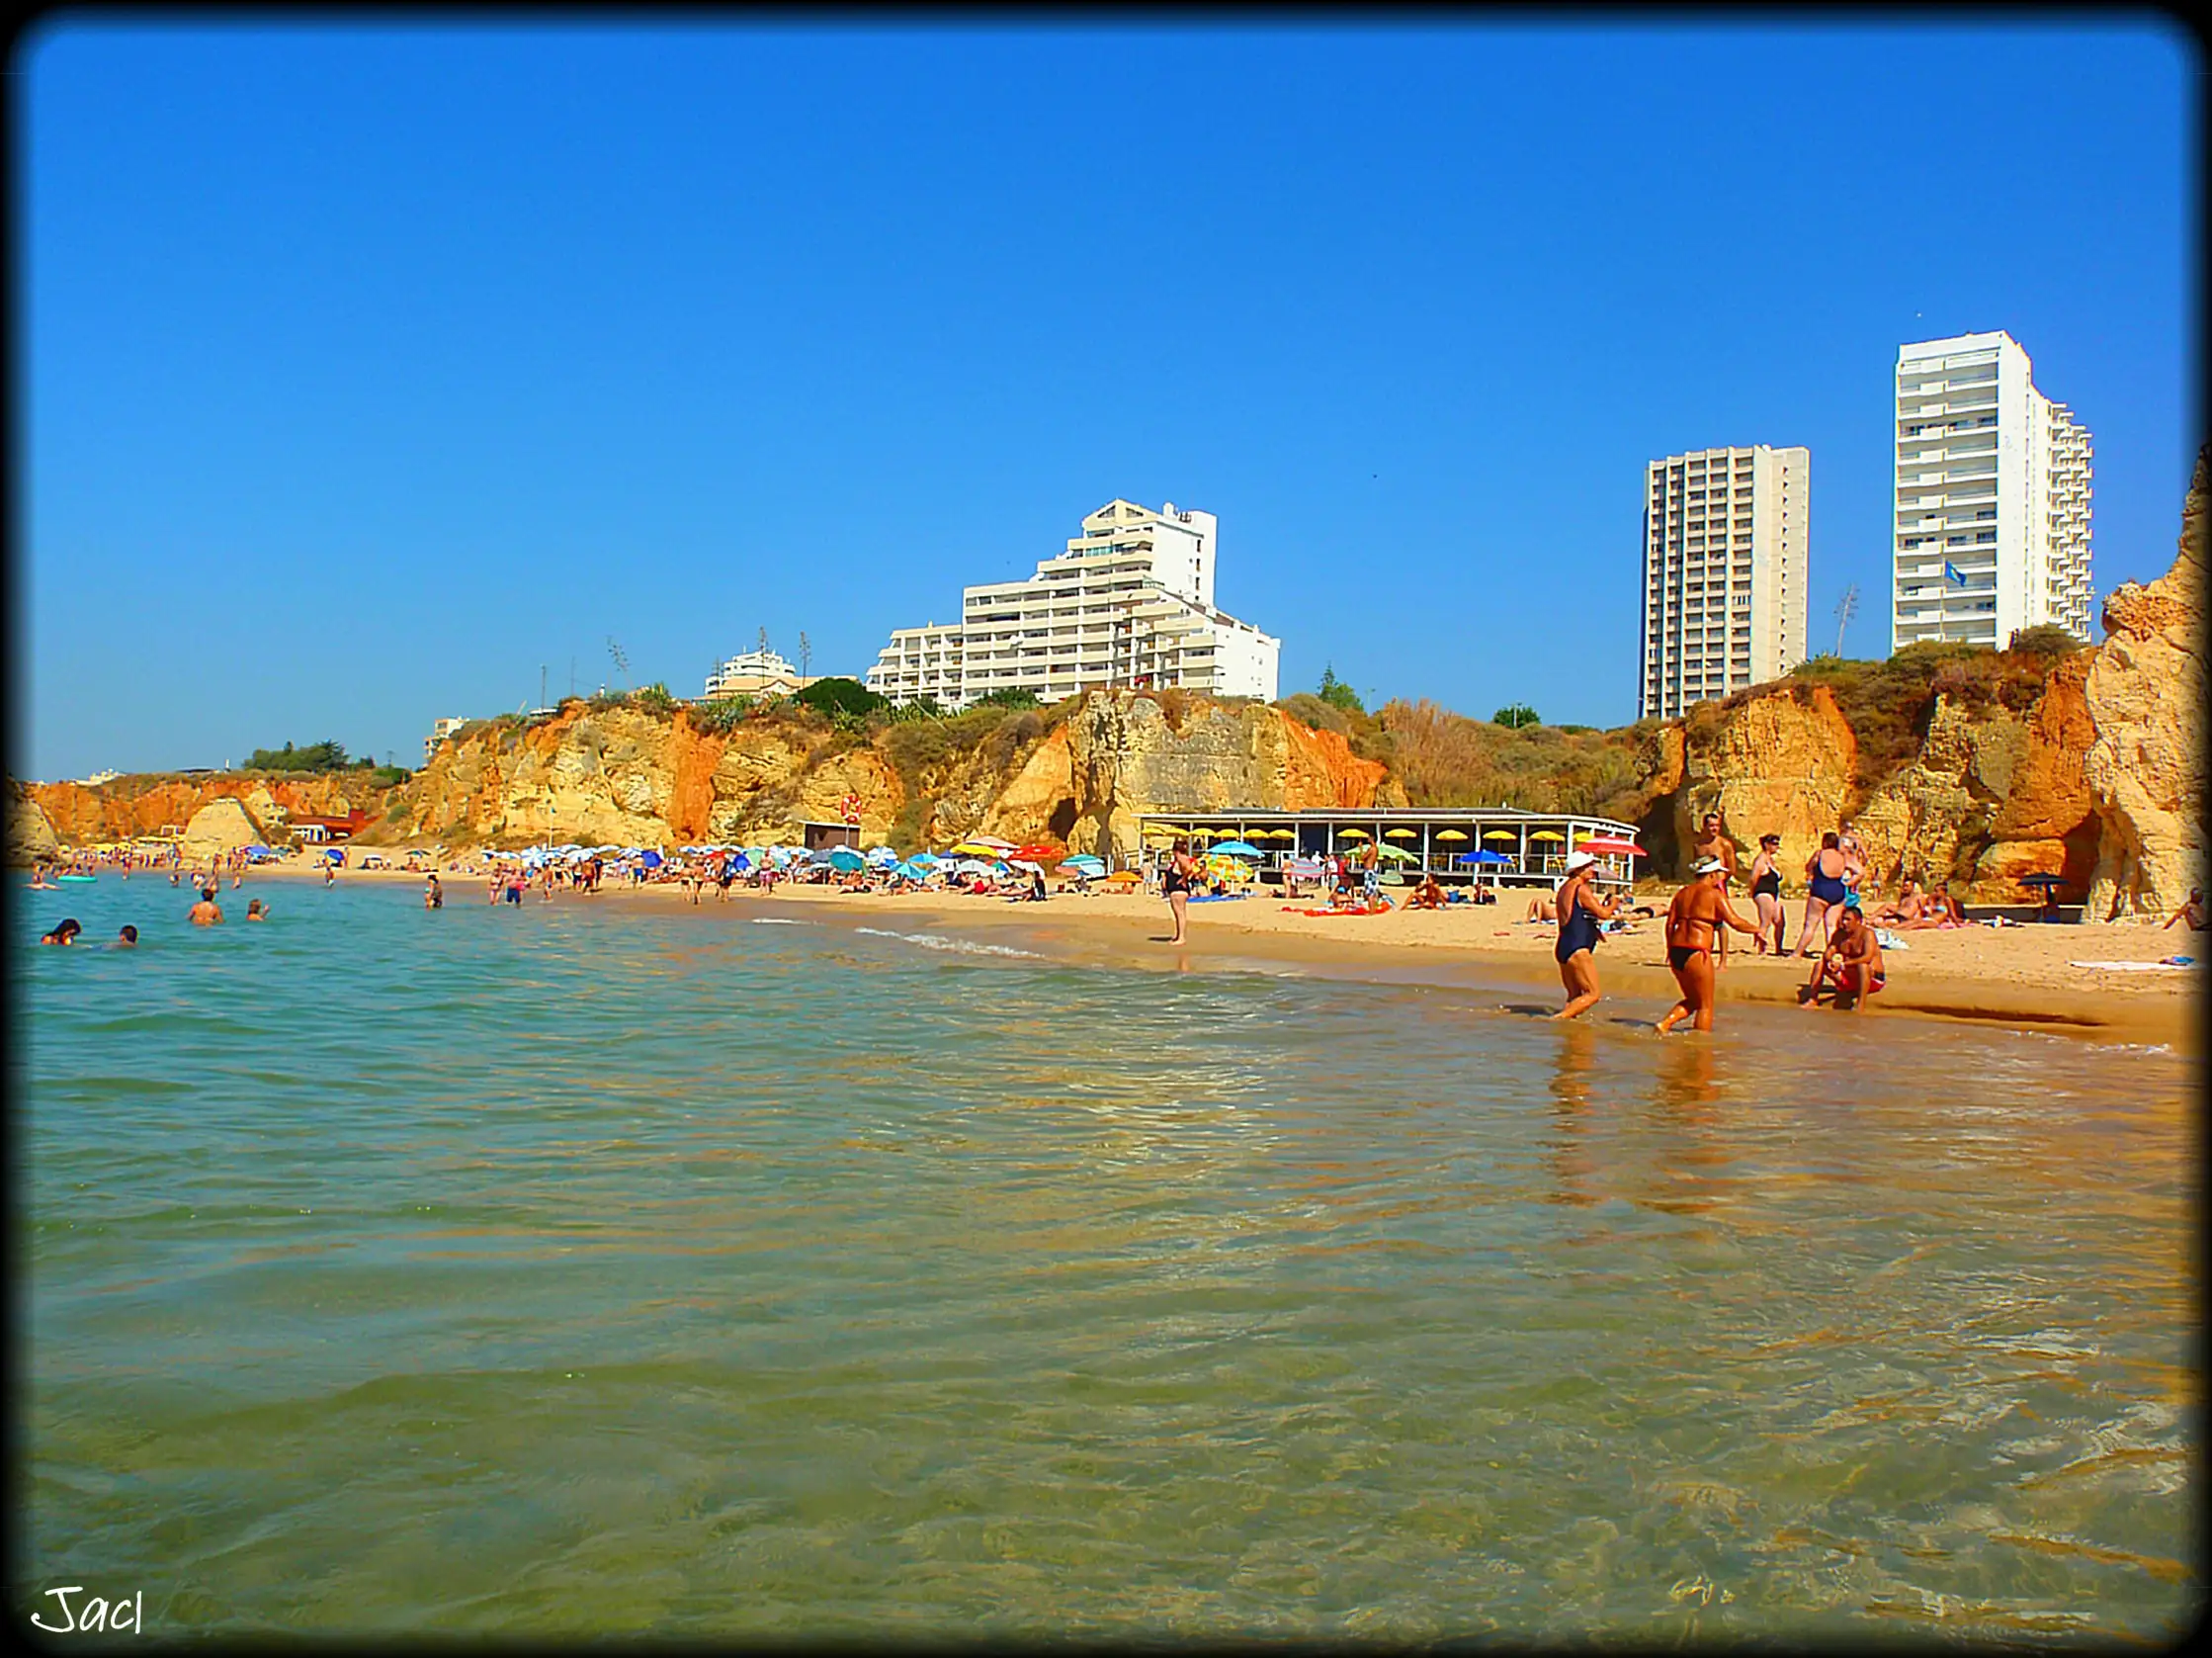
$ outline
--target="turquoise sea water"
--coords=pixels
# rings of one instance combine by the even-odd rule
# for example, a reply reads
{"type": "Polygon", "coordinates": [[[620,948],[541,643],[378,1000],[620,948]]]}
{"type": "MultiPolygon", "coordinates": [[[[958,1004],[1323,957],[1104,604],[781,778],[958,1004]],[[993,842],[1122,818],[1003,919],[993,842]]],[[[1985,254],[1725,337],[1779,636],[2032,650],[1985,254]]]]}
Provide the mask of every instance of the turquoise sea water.
{"type": "Polygon", "coordinates": [[[569,900],[495,910],[463,884],[436,915],[410,889],[264,883],[276,919],[195,933],[165,880],[16,896],[20,1393],[19,1600],[61,1583],[143,1602],[147,1629],[960,1635],[983,1633],[1728,1635],[2141,1634],[2177,1630],[2200,1603],[2190,1484],[2202,1416],[2194,1346],[2195,1067],[2165,1053],[1889,1017],[1732,1009],[1721,1032],[1661,1043],[1610,1004],[1595,1027],[1564,1029],[1497,1008],[1538,999],[1266,975],[1114,970],[975,948],[899,913],[765,925],[773,907],[569,900]],[[136,953],[27,944],[65,912],[99,941],[136,920],[136,953]]]}

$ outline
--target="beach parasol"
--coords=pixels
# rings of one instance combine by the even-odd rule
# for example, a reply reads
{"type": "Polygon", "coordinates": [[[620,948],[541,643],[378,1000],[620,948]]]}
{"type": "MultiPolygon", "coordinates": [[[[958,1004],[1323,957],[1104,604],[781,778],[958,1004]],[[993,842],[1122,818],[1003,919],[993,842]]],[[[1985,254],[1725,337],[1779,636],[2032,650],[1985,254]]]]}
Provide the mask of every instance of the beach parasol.
{"type": "Polygon", "coordinates": [[[1216,844],[1211,850],[1212,855],[1224,855],[1234,857],[1256,858],[1263,855],[1260,849],[1242,840],[1234,839],[1216,844]]]}
{"type": "Polygon", "coordinates": [[[1363,839],[1370,838],[1366,830],[1355,828],[1338,830],[1338,838],[1349,839],[1363,839]]]}
{"type": "Polygon", "coordinates": [[[877,846],[867,850],[864,855],[867,863],[876,867],[889,867],[894,865],[899,861],[896,853],[890,846],[877,846]]]}
{"type": "Polygon", "coordinates": [[[648,869],[660,867],[665,861],[664,856],[656,849],[646,849],[639,855],[639,862],[648,869]]]}
{"type": "Polygon", "coordinates": [[[1488,842],[1495,842],[1499,841],[1512,842],[1518,838],[1513,830],[1497,829],[1485,832],[1482,838],[1488,842]]]}
{"type": "Polygon", "coordinates": [[[1140,883],[1142,878],[1133,871],[1120,871],[1105,877],[1106,884],[1136,885],[1140,883]]]}
{"type": "Polygon", "coordinates": [[[1534,840],[1558,841],[1566,839],[1561,832],[1545,829],[1530,832],[1529,839],[1534,840]]]}
{"type": "Polygon", "coordinates": [[[1418,861],[1417,854],[1396,846],[1383,845],[1377,848],[1378,857],[1405,863],[1418,861]]]}
{"type": "Polygon", "coordinates": [[[1469,853],[1459,854],[1454,861],[1464,864],[1489,865],[1500,865],[1510,863],[1511,859],[1503,854],[1485,848],[1469,853]]]}
{"type": "Polygon", "coordinates": [[[904,861],[916,869],[925,871],[934,867],[942,860],[935,854],[925,851],[915,853],[904,861]]]}
{"type": "Polygon", "coordinates": [[[994,857],[1000,854],[1001,849],[999,845],[971,838],[950,848],[949,855],[957,857],[994,857]]]}
{"type": "Polygon", "coordinates": [[[848,846],[837,846],[829,851],[827,861],[832,868],[843,873],[853,873],[861,870],[867,865],[864,855],[848,846]]]}
{"type": "Polygon", "coordinates": [[[1086,879],[1095,879],[1106,874],[1106,867],[1102,859],[1092,855],[1077,855],[1064,860],[1060,867],[1064,871],[1070,871],[1086,879]]]}
{"type": "Polygon", "coordinates": [[[1015,850],[1014,843],[994,836],[984,835],[972,835],[968,838],[971,843],[984,846],[999,852],[1009,852],[1015,850]]]}
{"type": "Polygon", "coordinates": [[[1051,843],[1030,843],[1013,850],[1013,857],[1041,862],[1059,862],[1064,855],[1064,848],[1051,843]]]}
{"type": "Polygon", "coordinates": [[[1021,870],[1026,873],[1043,874],[1042,866],[1036,861],[1023,859],[1017,857],[1006,860],[1010,867],[1021,870]]]}
{"type": "Polygon", "coordinates": [[[1279,827],[1272,829],[1263,831],[1268,838],[1282,840],[1294,841],[1298,838],[1297,831],[1293,829],[1286,827],[1279,827]]]}
{"type": "Polygon", "coordinates": [[[1435,838],[1440,841],[1450,841],[1455,842],[1468,840],[1469,836],[1466,832],[1455,829],[1448,829],[1438,832],[1435,838]]]}
{"type": "Polygon", "coordinates": [[[1406,839],[1417,838],[1417,832],[1409,828],[1400,827],[1385,831],[1385,839],[1406,839]]]}
{"type": "Polygon", "coordinates": [[[1642,856],[1648,854],[1632,840],[1603,836],[1587,838],[1577,843],[1576,849],[1593,853],[1615,853],[1642,856]]]}

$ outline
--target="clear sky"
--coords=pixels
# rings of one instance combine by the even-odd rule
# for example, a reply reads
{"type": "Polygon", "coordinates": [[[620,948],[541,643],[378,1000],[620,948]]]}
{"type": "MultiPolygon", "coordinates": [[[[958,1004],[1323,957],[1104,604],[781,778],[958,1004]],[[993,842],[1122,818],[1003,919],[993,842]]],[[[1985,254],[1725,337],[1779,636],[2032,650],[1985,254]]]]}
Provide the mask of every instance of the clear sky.
{"type": "Polygon", "coordinates": [[[2195,444],[2195,48],[2143,19],[2096,27],[2030,16],[1933,27],[1342,27],[543,29],[56,27],[18,43],[19,561],[29,698],[13,766],[33,778],[241,760],[251,747],[326,738],[413,765],[434,716],[490,714],[609,680],[611,634],[641,680],[693,695],[720,655],[808,636],[813,671],[864,672],[892,627],[955,617],[963,583],[1024,574],[1112,495],[1219,513],[1221,604],[1283,639],[1282,690],[1311,688],[1326,663],[1372,699],[1421,695],[1477,715],[1524,699],[1550,720],[1614,726],[1635,716],[1642,470],[1649,458],[1721,443],[1811,447],[1811,645],[1828,648],[1845,583],[1863,591],[1845,654],[1886,652],[1893,367],[1900,342],[2002,327],[2094,434],[2096,589],[2168,567],[2195,444]]]}

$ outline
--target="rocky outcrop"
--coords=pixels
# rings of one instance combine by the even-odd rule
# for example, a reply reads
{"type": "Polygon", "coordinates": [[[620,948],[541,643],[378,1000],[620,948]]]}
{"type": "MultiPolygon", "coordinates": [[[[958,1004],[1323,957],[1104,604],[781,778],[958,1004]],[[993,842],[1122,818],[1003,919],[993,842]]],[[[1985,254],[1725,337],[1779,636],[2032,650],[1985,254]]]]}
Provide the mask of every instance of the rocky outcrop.
{"type": "Polygon", "coordinates": [[[686,709],[666,716],[628,706],[595,710],[579,702],[535,725],[497,721],[450,740],[401,796],[401,812],[379,830],[383,837],[514,844],[542,840],[669,846],[700,841],[787,843],[800,839],[802,820],[838,821],[856,810],[863,841],[948,844],[973,831],[1127,853],[1137,845],[1136,814],[1149,811],[1394,804],[1404,799],[1382,763],[1354,756],[1342,735],[1314,731],[1272,707],[1189,699],[1173,709],[1143,692],[1099,692],[1055,715],[1017,714],[916,754],[893,727],[865,740],[799,719],[757,718],[719,736],[696,729],[686,709]]]}
{"type": "Polygon", "coordinates": [[[198,810],[185,828],[180,852],[186,864],[218,857],[250,845],[266,843],[266,830],[233,796],[215,799],[198,810]]]}
{"type": "Polygon", "coordinates": [[[1708,715],[1684,725],[1659,728],[1640,759],[1659,804],[1645,819],[1648,841],[1659,872],[1678,872],[1707,813],[1716,811],[1749,855],[1759,833],[1779,832],[1784,871],[1799,869],[1819,845],[1822,834],[1837,826],[1852,785],[1857,744],[1827,686],[1815,685],[1804,702],[1785,687],[1751,699],[1720,715],[1708,715]]]}
{"type": "Polygon", "coordinates": [[[42,807],[25,786],[10,778],[6,784],[8,816],[6,828],[5,860],[10,867],[26,867],[39,860],[54,856],[59,850],[59,842],[52,827],[42,807]]]}
{"type": "Polygon", "coordinates": [[[210,802],[236,798],[253,818],[281,839],[286,819],[298,815],[342,817],[357,808],[381,814],[395,796],[395,789],[372,784],[364,771],[279,775],[229,772],[197,778],[167,774],[136,774],[94,785],[65,782],[27,785],[29,793],[62,841],[72,845],[125,840],[141,835],[176,834],[210,802]]]}
{"type": "Polygon", "coordinates": [[[2106,600],[2103,617],[2107,637],[2085,678],[2084,701],[2096,735],[2082,767],[2099,817],[2100,834],[2085,906],[2089,915],[2104,918],[2164,918],[2202,883],[2205,836],[2202,716],[2206,687],[2202,651],[2207,457],[2201,450],[2184,510],[2176,560],[2168,574],[2146,585],[2125,583],[2106,600]]]}

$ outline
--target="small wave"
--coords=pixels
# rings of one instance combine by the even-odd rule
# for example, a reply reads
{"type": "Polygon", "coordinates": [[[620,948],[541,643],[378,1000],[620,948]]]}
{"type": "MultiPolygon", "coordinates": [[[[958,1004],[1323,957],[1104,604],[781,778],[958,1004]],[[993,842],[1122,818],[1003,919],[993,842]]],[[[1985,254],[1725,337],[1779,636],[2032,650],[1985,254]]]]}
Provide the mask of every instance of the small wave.
{"type": "Polygon", "coordinates": [[[749,918],[752,924],[791,925],[818,925],[822,923],[795,918],[768,916],[754,916],[749,918]]]}
{"type": "Polygon", "coordinates": [[[855,928],[856,933],[898,939],[926,948],[951,952],[1042,960],[1047,959],[1038,953],[1002,945],[980,943],[925,933],[906,933],[863,926],[855,928]]]}

